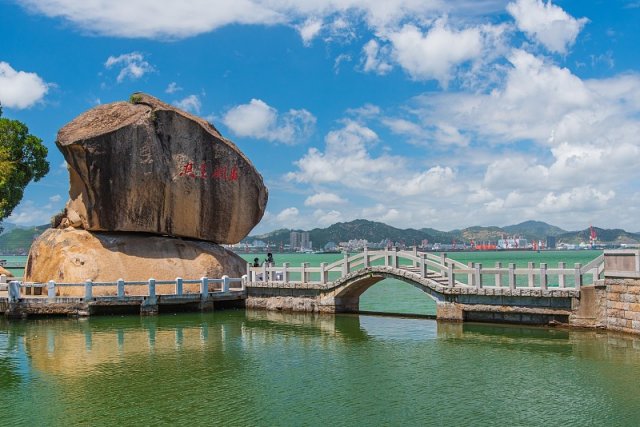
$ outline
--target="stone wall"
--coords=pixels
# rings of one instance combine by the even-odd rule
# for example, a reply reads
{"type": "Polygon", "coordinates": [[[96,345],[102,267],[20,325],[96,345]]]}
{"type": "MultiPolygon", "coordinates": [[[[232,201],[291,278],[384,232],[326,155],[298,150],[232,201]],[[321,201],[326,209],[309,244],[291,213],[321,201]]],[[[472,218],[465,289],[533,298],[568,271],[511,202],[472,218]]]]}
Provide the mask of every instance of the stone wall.
{"type": "Polygon", "coordinates": [[[640,334],[640,250],[627,250],[623,251],[605,251],[605,276],[606,298],[606,315],[604,322],[607,329],[629,333],[640,334]]]}
{"type": "Polygon", "coordinates": [[[606,302],[606,323],[607,329],[631,333],[640,334],[640,279],[625,279],[621,278],[615,279],[611,278],[606,280],[607,301],[606,302]]]}

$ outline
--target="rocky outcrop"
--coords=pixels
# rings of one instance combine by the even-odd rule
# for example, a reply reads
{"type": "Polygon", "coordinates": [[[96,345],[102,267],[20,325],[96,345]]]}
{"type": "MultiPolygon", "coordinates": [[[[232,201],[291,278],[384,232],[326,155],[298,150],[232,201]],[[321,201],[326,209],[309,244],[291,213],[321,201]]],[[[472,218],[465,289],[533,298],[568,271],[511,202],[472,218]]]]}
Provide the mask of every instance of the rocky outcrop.
{"type": "MultiPolygon", "coordinates": [[[[147,281],[150,277],[159,280],[173,280],[177,277],[188,279],[197,279],[201,277],[219,278],[224,275],[231,277],[238,278],[246,273],[246,262],[236,254],[215,244],[201,241],[133,233],[110,233],[90,232],[69,227],[65,229],[50,229],[37,238],[31,247],[25,271],[25,282],[45,282],[53,280],[59,283],[82,283],[89,279],[95,282],[113,282],[121,278],[130,281],[147,281]]],[[[84,295],[84,290],[80,287],[58,287],[60,295],[84,295]]],[[[94,287],[94,295],[113,295],[116,291],[114,287],[94,287]]],[[[173,293],[174,285],[157,286],[157,293],[173,293]]],[[[199,285],[185,286],[185,292],[199,292],[199,285]]],[[[133,294],[139,290],[132,286],[125,289],[133,294]]],[[[141,287],[140,292],[146,292],[147,286],[141,287]]]]}
{"type": "Polygon", "coordinates": [[[8,270],[1,266],[0,267],[0,275],[5,275],[7,277],[14,277],[13,273],[12,273],[8,270]]]}
{"type": "Polygon", "coordinates": [[[118,102],[96,107],[79,116],[60,130],[56,143],[67,161],[70,175],[70,196],[65,215],[57,220],[57,226],[64,228],[70,226],[92,231],[140,232],[200,239],[220,243],[238,243],[263,217],[267,199],[267,190],[259,173],[234,144],[227,140],[209,123],[145,94],[134,94],[131,102],[118,102]]]}

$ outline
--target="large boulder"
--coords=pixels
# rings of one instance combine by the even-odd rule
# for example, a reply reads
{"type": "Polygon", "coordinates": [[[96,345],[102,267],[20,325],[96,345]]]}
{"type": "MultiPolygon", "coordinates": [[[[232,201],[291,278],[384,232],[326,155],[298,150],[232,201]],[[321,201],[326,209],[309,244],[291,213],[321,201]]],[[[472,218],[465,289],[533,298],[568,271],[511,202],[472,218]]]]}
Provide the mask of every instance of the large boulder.
{"type": "Polygon", "coordinates": [[[0,267],[0,275],[4,275],[9,278],[10,278],[14,277],[13,273],[1,266],[0,267]]]}
{"type": "Polygon", "coordinates": [[[245,237],[263,216],[268,194],[262,178],[252,164],[234,144],[226,139],[208,122],[144,94],[134,94],[129,102],[119,102],[98,106],[79,116],[59,131],[56,143],[66,159],[70,175],[70,198],[64,215],[58,218],[56,225],[62,228],[69,226],[95,231],[126,231],[195,238],[220,243],[236,243],[245,237]]]}
{"type": "MultiPolygon", "coordinates": [[[[173,280],[179,276],[188,281],[202,277],[219,278],[226,275],[232,278],[239,278],[246,273],[247,262],[234,253],[212,243],[202,241],[132,233],[109,233],[91,232],[70,227],[66,229],[49,229],[36,239],[31,247],[25,269],[25,282],[37,282],[41,283],[53,280],[59,283],[83,283],[89,279],[95,282],[114,282],[121,278],[127,281],[147,281],[150,277],[159,281],[166,280],[173,280]]],[[[58,287],[58,295],[84,295],[84,289],[80,287],[58,287]]],[[[116,293],[116,287],[94,287],[94,295],[112,295],[116,293]]],[[[174,285],[158,285],[157,293],[174,293],[174,285]]],[[[146,291],[146,287],[133,287],[126,287],[128,294],[137,294],[146,291]]],[[[185,292],[198,292],[199,284],[185,286],[185,292]]]]}

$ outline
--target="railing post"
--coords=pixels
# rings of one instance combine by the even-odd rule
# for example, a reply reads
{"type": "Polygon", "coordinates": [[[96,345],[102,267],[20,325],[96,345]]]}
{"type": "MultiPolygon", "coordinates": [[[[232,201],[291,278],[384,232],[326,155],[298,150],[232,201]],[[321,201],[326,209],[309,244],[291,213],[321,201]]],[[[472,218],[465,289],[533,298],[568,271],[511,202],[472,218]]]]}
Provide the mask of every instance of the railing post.
{"type": "Polygon", "coordinates": [[[420,276],[424,278],[428,277],[427,276],[427,271],[426,254],[424,253],[420,253],[420,276]]]}
{"type": "MultiPolygon", "coordinates": [[[[469,286],[473,286],[474,284],[474,276],[473,272],[469,272],[467,275],[467,285],[469,286]]],[[[467,265],[469,269],[473,269],[474,267],[474,263],[472,262],[468,262],[467,265]]]]}
{"type": "MultiPolygon", "coordinates": [[[[418,257],[418,253],[417,246],[413,246],[412,253],[412,255],[416,258],[418,257]]],[[[413,268],[417,267],[418,262],[415,258],[412,262],[412,266],[413,268]]]]}
{"type": "Polygon", "coordinates": [[[448,284],[449,286],[454,287],[455,285],[455,281],[454,266],[452,263],[448,265],[448,274],[447,272],[448,284]]]}
{"type": "Polygon", "coordinates": [[[582,284],[582,274],[580,270],[581,270],[581,263],[575,263],[574,266],[574,288],[578,290],[581,288],[582,284]]]}
{"type": "Polygon", "coordinates": [[[394,246],[392,252],[392,259],[391,266],[394,268],[398,268],[398,250],[397,246],[394,246]]]}
{"type": "Polygon", "coordinates": [[[175,288],[176,295],[181,296],[183,295],[183,280],[181,277],[177,277],[176,279],[176,283],[175,288]]]}
{"type": "Polygon", "coordinates": [[[283,264],[283,279],[284,283],[289,283],[290,279],[289,265],[291,265],[287,262],[286,262],[284,263],[283,264]]]}
{"type": "MultiPolygon", "coordinates": [[[[562,271],[558,276],[558,280],[559,288],[565,288],[565,278],[564,271],[562,271]]],[[[559,262],[558,264],[558,268],[562,270],[563,270],[567,267],[566,266],[565,262],[559,262]]]]}
{"type": "Polygon", "coordinates": [[[118,299],[120,299],[124,298],[125,294],[125,281],[122,279],[118,279],[117,284],[117,295],[118,299]]]}
{"type": "Polygon", "coordinates": [[[365,246],[363,250],[363,268],[365,268],[369,267],[368,250],[366,246],[365,246]]]}
{"type": "Polygon", "coordinates": [[[56,294],[55,285],[55,281],[51,280],[48,282],[47,289],[47,298],[50,300],[55,298],[56,294]]]}
{"type": "Polygon", "coordinates": [[[384,266],[387,267],[389,266],[389,249],[387,248],[385,248],[384,255],[385,262],[384,266]]]}
{"type": "Polygon", "coordinates": [[[348,252],[345,252],[343,258],[342,273],[342,277],[344,277],[349,273],[349,269],[348,252]]]}
{"type": "Polygon", "coordinates": [[[547,264],[545,263],[541,263],[540,266],[540,288],[543,290],[547,290],[548,281],[547,272],[547,264]]]}
{"type": "Polygon", "coordinates": [[[1,274],[0,277],[0,283],[5,284],[3,283],[7,283],[7,276],[5,274],[1,274]]]}
{"type": "Polygon", "coordinates": [[[230,288],[230,279],[227,275],[223,275],[222,278],[223,281],[222,286],[222,292],[229,292],[230,288]]]}
{"type": "Polygon", "coordinates": [[[93,284],[92,280],[86,280],[85,283],[85,298],[84,296],[85,301],[91,301],[93,298],[93,284]]]}
{"type": "Polygon", "coordinates": [[[328,263],[324,262],[320,264],[320,282],[322,285],[326,284],[327,280],[327,275],[326,270],[327,264],[328,263]]]}
{"type": "Polygon", "coordinates": [[[247,275],[250,279],[251,278],[252,272],[252,264],[248,262],[247,265],[247,271],[246,269],[247,275]]]}
{"type": "Polygon", "coordinates": [[[443,253],[440,254],[440,264],[444,266],[448,265],[447,264],[447,254],[443,252],[443,253]]]}
{"type": "Polygon", "coordinates": [[[269,280],[267,271],[268,263],[266,262],[264,262],[262,266],[263,273],[262,276],[262,281],[264,282],[268,282],[269,280]]]}
{"type": "Polygon", "coordinates": [[[155,279],[151,278],[148,281],[149,297],[149,301],[153,304],[155,304],[156,294],[156,283],[155,279]]]}
{"type": "MultiPolygon", "coordinates": [[[[499,272],[495,274],[495,286],[497,287],[501,287],[501,272],[499,272]]],[[[497,261],[495,265],[496,269],[501,269],[502,267],[502,263],[497,261]]]]}
{"type": "Polygon", "coordinates": [[[508,268],[508,283],[509,287],[512,291],[516,289],[516,273],[515,275],[516,264],[514,263],[509,263],[508,268]]]}
{"type": "Polygon", "coordinates": [[[307,268],[309,265],[310,264],[306,262],[302,262],[304,263],[301,263],[301,279],[302,283],[308,283],[308,275],[307,268]]]}
{"type": "Polygon", "coordinates": [[[478,262],[475,266],[475,284],[478,289],[482,288],[482,273],[481,275],[482,264],[478,262]]]}
{"type": "Polygon", "coordinates": [[[247,275],[243,275],[241,278],[241,290],[244,291],[246,290],[246,286],[248,278],[248,276],[247,275]]]}
{"type": "Polygon", "coordinates": [[[528,287],[534,287],[535,285],[535,277],[534,273],[535,263],[529,261],[528,266],[528,287]]]}
{"type": "Polygon", "coordinates": [[[20,298],[20,282],[16,281],[10,281],[8,287],[8,292],[9,302],[12,303],[18,302],[20,298]]]}
{"type": "Polygon", "coordinates": [[[208,296],[208,278],[203,276],[200,280],[200,287],[201,299],[206,299],[208,296]]]}

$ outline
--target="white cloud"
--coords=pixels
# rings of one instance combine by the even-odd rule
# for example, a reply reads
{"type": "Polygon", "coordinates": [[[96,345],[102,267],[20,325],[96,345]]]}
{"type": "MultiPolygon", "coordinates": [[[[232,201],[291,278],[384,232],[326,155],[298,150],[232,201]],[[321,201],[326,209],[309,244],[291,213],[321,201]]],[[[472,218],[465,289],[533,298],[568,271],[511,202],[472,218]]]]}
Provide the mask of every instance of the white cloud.
{"type": "Polygon", "coordinates": [[[305,200],[304,205],[307,206],[330,206],[338,204],[343,204],[347,202],[346,200],[335,194],[331,193],[324,192],[320,192],[310,196],[305,200]]]}
{"type": "Polygon", "coordinates": [[[365,188],[370,189],[379,178],[380,174],[401,166],[401,162],[397,159],[387,155],[372,157],[366,147],[378,141],[378,135],[369,128],[353,121],[347,120],[341,129],[329,132],[325,138],[326,147],[324,153],[316,148],[309,149],[306,155],[294,163],[298,166],[298,171],[289,173],[287,177],[290,181],[319,184],[326,183],[340,183],[345,186],[353,188],[365,188]]]}
{"type": "Polygon", "coordinates": [[[325,227],[334,224],[343,220],[342,213],[336,210],[326,211],[319,209],[313,212],[313,216],[315,221],[313,222],[319,226],[325,227]]]}
{"type": "Polygon", "coordinates": [[[575,19],[564,11],[561,7],[552,4],[550,0],[545,3],[541,0],[518,0],[507,5],[507,11],[514,17],[517,27],[529,37],[545,46],[549,51],[557,53],[565,54],[570,46],[573,45],[580,31],[589,20],[585,18],[575,19]]]}
{"type": "Polygon", "coordinates": [[[23,200],[6,220],[7,222],[19,225],[39,225],[48,224],[53,216],[59,212],[64,205],[64,203],[61,196],[57,194],[48,198],[48,203],[41,205],[36,204],[33,200],[23,200]]]}
{"type": "Polygon", "coordinates": [[[434,166],[428,170],[403,179],[399,179],[395,176],[386,177],[385,182],[387,190],[402,196],[414,196],[424,194],[430,194],[437,197],[457,192],[459,189],[455,183],[455,172],[449,167],[434,166]]]}
{"type": "Polygon", "coordinates": [[[308,111],[304,109],[291,109],[286,113],[280,115],[277,110],[259,99],[252,99],[249,103],[236,106],[227,111],[221,120],[236,136],[260,139],[292,145],[307,139],[313,131],[316,121],[315,117],[308,111]]]}
{"type": "Polygon", "coordinates": [[[138,52],[130,52],[132,53],[122,54],[118,56],[109,56],[104,66],[108,69],[116,67],[120,68],[117,78],[117,82],[121,84],[125,79],[136,80],[148,73],[154,71],[154,67],[150,63],[145,60],[144,55],[138,52]]]}
{"type": "Polygon", "coordinates": [[[609,201],[614,198],[615,192],[611,190],[604,192],[589,186],[583,186],[574,188],[569,191],[558,194],[552,192],[547,194],[537,207],[540,212],[566,212],[588,210],[607,207],[609,201]]]}
{"type": "Polygon", "coordinates": [[[459,31],[449,28],[444,20],[440,19],[424,34],[419,28],[411,24],[404,25],[399,31],[388,34],[388,38],[392,44],[393,50],[392,54],[395,59],[414,80],[428,80],[433,79],[438,80],[443,87],[447,86],[452,77],[452,71],[459,65],[481,57],[483,50],[482,36],[479,28],[469,28],[459,31]]]}
{"type": "Polygon", "coordinates": [[[109,36],[178,39],[198,35],[230,24],[292,25],[304,28],[309,41],[317,34],[317,21],[328,22],[333,37],[349,37],[353,29],[352,20],[364,21],[370,28],[379,29],[395,26],[408,19],[435,17],[447,13],[458,12],[462,15],[475,15],[498,11],[504,6],[504,0],[485,0],[480,4],[474,0],[466,0],[453,3],[439,0],[399,0],[391,1],[369,0],[315,0],[305,1],[275,0],[219,0],[213,8],[207,0],[198,0],[185,2],[165,1],[144,1],[112,0],[107,8],[102,0],[17,0],[33,12],[67,20],[87,32],[109,36]]]}
{"type": "Polygon", "coordinates": [[[41,101],[48,91],[49,85],[42,80],[42,78],[35,73],[30,72],[18,71],[12,68],[10,64],[0,61],[0,103],[3,107],[21,109],[28,108],[41,101]]]}
{"type": "Polygon", "coordinates": [[[295,207],[291,207],[284,209],[276,215],[276,219],[279,223],[284,224],[297,224],[299,214],[299,210],[295,207]]]}
{"type": "Polygon", "coordinates": [[[201,109],[201,102],[198,96],[193,94],[173,103],[176,106],[181,109],[195,114],[199,114],[201,109]]]}
{"type": "Polygon", "coordinates": [[[183,88],[179,86],[178,85],[176,82],[172,82],[171,81],[165,90],[165,93],[172,94],[179,91],[183,90],[183,88]]]}
{"type": "Polygon", "coordinates": [[[372,72],[383,75],[391,71],[393,67],[385,60],[389,55],[389,46],[383,46],[382,49],[376,40],[372,39],[363,46],[363,58],[362,63],[363,71],[368,72],[372,72]]]}
{"type": "Polygon", "coordinates": [[[308,18],[305,22],[297,27],[298,30],[305,46],[310,46],[311,42],[319,33],[322,29],[323,23],[321,19],[313,18],[308,18]]]}

